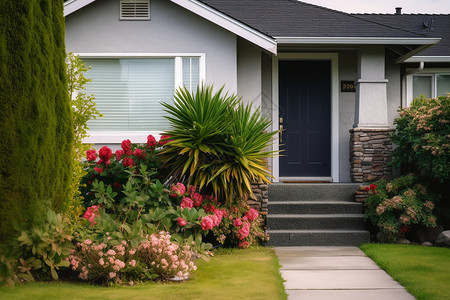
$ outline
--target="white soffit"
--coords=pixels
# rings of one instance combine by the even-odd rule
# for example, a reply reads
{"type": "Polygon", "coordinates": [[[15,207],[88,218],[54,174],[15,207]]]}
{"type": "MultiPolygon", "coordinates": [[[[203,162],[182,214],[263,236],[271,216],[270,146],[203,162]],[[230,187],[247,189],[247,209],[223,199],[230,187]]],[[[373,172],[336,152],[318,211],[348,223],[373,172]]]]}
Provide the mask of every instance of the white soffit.
{"type": "Polygon", "coordinates": [[[96,0],[70,0],[64,3],[64,15],[65,17],[91,3],[95,1],[96,0]]]}
{"type": "Polygon", "coordinates": [[[169,0],[188,10],[233,33],[262,48],[274,54],[277,54],[277,42],[273,39],[230,17],[206,5],[195,0],[169,0]]]}

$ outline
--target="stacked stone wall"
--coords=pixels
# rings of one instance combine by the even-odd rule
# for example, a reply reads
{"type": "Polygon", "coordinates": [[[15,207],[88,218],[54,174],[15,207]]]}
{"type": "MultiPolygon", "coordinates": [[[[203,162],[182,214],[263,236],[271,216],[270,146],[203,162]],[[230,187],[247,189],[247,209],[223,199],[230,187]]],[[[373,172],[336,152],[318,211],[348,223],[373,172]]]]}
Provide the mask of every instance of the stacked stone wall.
{"type": "Polygon", "coordinates": [[[262,183],[256,183],[252,184],[252,188],[254,195],[249,197],[247,201],[248,205],[253,208],[257,210],[260,215],[262,215],[264,222],[263,226],[265,226],[265,223],[266,217],[268,213],[268,183],[264,183],[260,182],[262,183]]]}
{"type": "Polygon", "coordinates": [[[392,143],[391,134],[392,130],[388,129],[350,129],[351,136],[350,143],[350,155],[351,177],[352,182],[367,182],[377,180],[392,175],[392,167],[388,165],[392,158],[392,143]]]}

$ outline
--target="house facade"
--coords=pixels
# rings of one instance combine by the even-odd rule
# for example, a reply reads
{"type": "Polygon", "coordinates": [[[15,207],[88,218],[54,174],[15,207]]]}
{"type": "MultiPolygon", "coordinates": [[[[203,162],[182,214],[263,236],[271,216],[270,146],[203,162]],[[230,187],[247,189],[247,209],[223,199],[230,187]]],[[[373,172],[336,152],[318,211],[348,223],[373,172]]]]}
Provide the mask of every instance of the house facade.
{"type": "Polygon", "coordinates": [[[388,165],[392,144],[389,137],[399,107],[407,105],[416,96],[435,97],[450,92],[450,15],[405,15],[398,11],[393,15],[349,14],[293,0],[70,0],[65,2],[66,32],[66,50],[77,54],[92,67],[87,76],[93,79],[88,91],[95,93],[98,109],[106,116],[90,123],[90,137],[85,141],[99,145],[116,145],[128,138],[134,142],[144,142],[149,132],[156,136],[168,127],[160,101],[170,102],[176,88],[185,86],[193,90],[201,83],[211,84],[237,94],[246,102],[250,102],[273,120],[272,130],[282,130],[273,144],[274,150],[283,149],[282,155],[270,160],[275,182],[293,181],[361,182],[392,174],[388,165]]]}

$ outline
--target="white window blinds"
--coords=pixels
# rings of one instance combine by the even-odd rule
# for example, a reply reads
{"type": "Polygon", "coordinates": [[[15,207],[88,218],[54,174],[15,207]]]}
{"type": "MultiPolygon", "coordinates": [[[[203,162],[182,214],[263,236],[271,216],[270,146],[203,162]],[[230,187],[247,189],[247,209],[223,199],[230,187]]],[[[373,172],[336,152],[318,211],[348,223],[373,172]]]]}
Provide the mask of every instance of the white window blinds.
{"type": "Polygon", "coordinates": [[[164,116],[163,108],[160,102],[172,102],[175,89],[175,73],[182,75],[182,85],[186,86],[191,91],[195,91],[200,81],[200,57],[182,57],[182,66],[176,67],[174,57],[156,58],[95,58],[83,59],[90,68],[85,76],[92,79],[91,83],[87,85],[87,93],[94,94],[97,109],[102,113],[104,117],[88,121],[89,131],[145,131],[160,132],[169,128],[169,123],[164,116]]]}
{"type": "Polygon", "coordinates": [[[200,61],[199,57],[184,57],[182,58],[183,80],[183,85],[191,92],[196,91],[197,87],[198,86],[200,82],[199,65],[199,61],[200,61]]]}
{"type": "Polygon", "coordinates": [[[96,98],[97,109],[102,113],[104,117],[89,121],[88,125],[91,131],[134,131],[163,130],[168,128],[168,122],[163,116],[161,101],[169,102],[173,98],[174,90],[174,58],[157,58],[153,59],[85,59],[86,64],[93,67],[88,72],[86,77],[93,78],[87,89],[87,93],[93,93],[96,98]]]}

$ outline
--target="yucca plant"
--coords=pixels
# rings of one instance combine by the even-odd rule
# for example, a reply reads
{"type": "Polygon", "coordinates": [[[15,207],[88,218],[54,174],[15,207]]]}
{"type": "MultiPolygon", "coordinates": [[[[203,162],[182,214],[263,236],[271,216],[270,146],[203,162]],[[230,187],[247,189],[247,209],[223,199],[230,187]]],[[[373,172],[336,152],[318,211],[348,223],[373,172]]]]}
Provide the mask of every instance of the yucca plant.
{"type": "Polygon", "coordinates": [[[161,158],[172,171],[171,174],[174,179],[203,188],[212,192],[219,198],[224,198],[228,203],[234,199],[244,199],[248,194],[252,194],[251,183],[259,181],[269,181],[266,177],[271,175],[265,158],[271,156],[274,152],[265,150],[270,144],[272,136],[277,132],[264,132],[271,122],[267,119],[262,117],[259,110],[253,113],[250,105],[245,106],[234,94],[230,96],[221,89],[214,94],[212,87],[200,86],[194,94],[185,89],[180,89],[176,92],[173,105],[162,103],[168,114],[167,118],[171,123],[172,129],[164,133],[172,138],[161,153],[161,158]]]}

